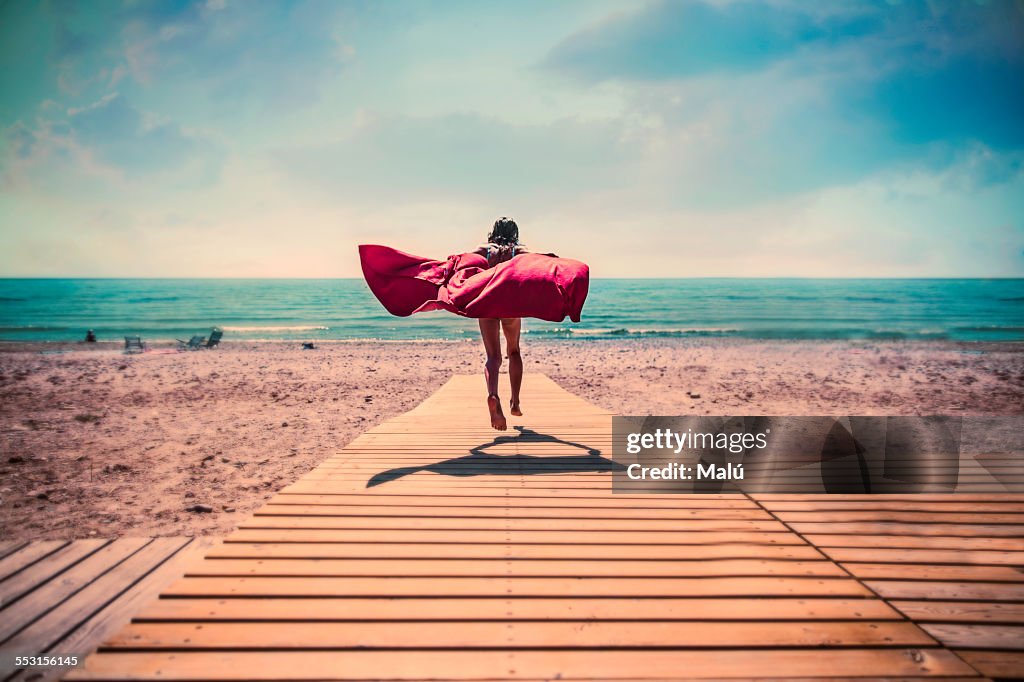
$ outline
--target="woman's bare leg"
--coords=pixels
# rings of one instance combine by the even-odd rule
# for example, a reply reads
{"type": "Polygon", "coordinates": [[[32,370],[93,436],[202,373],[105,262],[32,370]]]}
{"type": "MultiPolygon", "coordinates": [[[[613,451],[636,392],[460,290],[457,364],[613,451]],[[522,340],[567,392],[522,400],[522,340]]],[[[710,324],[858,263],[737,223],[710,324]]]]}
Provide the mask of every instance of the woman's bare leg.
{"type": "Polygon", "coordinates": [[[507,430],[507,425],[506,419],[502,411],[498,394],[498,380],[500,367],[502,361],[499,330],[501,325],[498,319],[480,318],[478,321],[486,355],[484,374],[488,393],[487,402],[492,428],[499,430],[507,430]]]}
{"type": "Polygon", "coordinates": [[[506,340],[511,390],[510,413],[515,416],[522,416],[520,401],[520,392],[523,374],[523,363],[520,350],[521,318],[502,318],[501,325],[506,340]]]}

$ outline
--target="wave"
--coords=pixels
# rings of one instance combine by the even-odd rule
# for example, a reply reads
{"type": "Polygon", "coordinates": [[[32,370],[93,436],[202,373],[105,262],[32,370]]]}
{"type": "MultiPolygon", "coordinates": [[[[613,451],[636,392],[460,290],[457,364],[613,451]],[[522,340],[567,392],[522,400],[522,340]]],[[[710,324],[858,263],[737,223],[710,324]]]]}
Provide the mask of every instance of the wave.
{"type": "Polygon", "coordinates": [[[296,326],[223,326],[222,329],[226,332],[278,332],[301,331],[328,331],[331,327],[319,325],[298,325],[296,326]]]}
{"type": "Polygon", "coordinates": [[[972,326],[958,326],[953,329],[956,331],[979,332],[989,333],[1012,332],[1024,332],[1024,327],[1020,326],[985,325],[974,325],[972,326]]]}
{"type": "Polygon", "coordinates": [[[573,337],[600,337],[604,336],[613,337],[677,337],[700,336],[727,336],[741,333],[741,330],[732,328],[690,328],[668,329],[635,329],[623,328],[601,329],[556,328],[552,329],[536,329],[523,331],[532,336],[573,337]]]}
{"type": "Polygon", "coordinates": [[[171,302],[180,300],[180,297],[176,296],[153,296],[151,297],[145,297],[131,298],[126,301],[129,303],[140,303],[163,302],[171,302]]]}
{"type": "Polygon", "coordinates": [[[895,299],[875,296],[866,296],[848,295],[842,297],[842,300],[850,302],[864,302],[887,303],[896,303],[895,299]]]}
{"type": "MultiPolygon", "coordinates": [[[[858,340],[939,340],[951,338],[946,330],[934,328],[906,329],[872,328],[805,328],[776,327],[748,329],[728,327],[689,327],[662,329],[622,328],[586,329],[561,327],[552,329],[525,330],[524,334],[540,338],[577,338],[581,339],[648,338],[694,338],[723,337],[772,340],[858,340]]],[[[1000,328],[998,330],[980,329],[975,331],[1024,331],[1024,329],[1000,328]]]]}

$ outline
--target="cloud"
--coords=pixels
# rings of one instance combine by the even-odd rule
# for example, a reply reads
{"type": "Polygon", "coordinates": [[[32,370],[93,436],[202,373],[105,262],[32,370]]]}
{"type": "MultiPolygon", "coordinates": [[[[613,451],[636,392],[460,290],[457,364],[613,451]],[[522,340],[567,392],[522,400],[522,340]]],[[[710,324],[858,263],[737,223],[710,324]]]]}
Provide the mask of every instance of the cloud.
{"type": "Polygon", "coordinates": [[[37,137],[29,128],[19,121],[7,129],[5,137],[9,148],[17,159],[27,159],[32,155],[36,147],[37,141],[37,137]]]}
{"type": "Polygon", "coordinates": [[[275,110],[310,106],[319,100],[322,87],[333,77],[341,74],[354,52],[337,43],[336,28],[344,16],[343,5],[314,3],[211,3],[141,3],[132,7],[119,18],[125,58],[135,80],[151,85],[158,79],[167,80],[172,87],[178,84],[200,85],[210,99],[228,103],[235,109],[249,104],[275,110]]]}
{"type": "Polygon", "coordinates": [[[567,118],[548,125],[518,125],[475,114],[456,114],[433,117],[382,115],[363,111],[354,126],[344,137],[303,146],[279,149],[272,155],[285,179],[337,197],[346,196],[361,200],[384,197],[390,201],[436,196],[542,200],[611,188],[628,178],[630,165],[638,160],[641,153],[619,121],[587,122],[567,118]]]}
{"type": "Polygon", "coordinates": [[[0,156],[0,187],[80,197],[122,193],[130,188],[156,191],[207,186],[216,182],[227,154],[226,146],[208,133],[187,129],[173,120],[139,109],[123,94],[111,93],[89,104],[60,111],[47,106],[43,113],[27,123],[20,120],[0,130],[4,151],[0,156]]]}
{"type": "Polygon", "coordinates": [[[100,160],[129,173],[146,173],[177,169],[197,161],[203,166],[207,180],[216,175],[223,153],[216,144],[207,139],[185,133],[179,124],[145,115],[118,93],[112,93],[87,106],[68,110],[68,127],[76,142],[85,148],[94,151],[100,160]]]}
{"type": "Polygon", "coordinates": [[[634,13],[617,15],[566,38],[546,55],[541,66],[591,89],[612,81],[629,96],[634,112],[662,124],[666,175],[678,179],[679,199],[705,205],[759,200],[856,181],[884,169],[918,165],[938,172],[982,148],[987,162],[974,164],[973,183],[1004,183],[1021,170],[1017,158],[1024,145],[1024,4],[1004,2],[899,3],[867,2],[836,4],[740,2],[656,2],[634,13]]]}
{"type": "MultiPolygon", "coordinates": [[[[40,89],[55,89],[61,99],[95,100],[115,87],[134,96],[133,88],[175,91],[180,100],[188,100],[201,107],[217,101],[222,108],[280,111],[301,109],[318,103],[324,88],[357,58],[353,46],[341,43],[339,30],[356,22],[364,12],[360,5],[326,2],[185,2],[162,0],[143,2],[129,1],[86,4],[71,2],[30,3],[16,8],[0,31],[0,49],[6,59],[24,61],[24,67],[0,74],[7,101],[40,89]]],[[[8,101],[0,105],[0,116],[13,103],[8,101]]]]}
{"type": "Polygon", "coordinates": [[[980,189],[988,186],[1008,183],[1024,173],[1024,153],[998,153],[983,145],[977,145],[967,151],[956,165],[952,166],[948,186],[960,189],[980,189]]]}
{"type": "Polygon", "coordinates": [[[655,2],[639,12],[619,15],[569,37],[553,49],[545,60],[545,65],[589,81],[617,78],[647,80],[692,76],[714,72],[744,72],[763,68],[805,49],[830,47],[869,34],[878,28],[879,18],[867,12],[848,9],[825,14],[811,4],[793,5],[762,2],[734,2],[719,4],[695,1],[655,2]]]}

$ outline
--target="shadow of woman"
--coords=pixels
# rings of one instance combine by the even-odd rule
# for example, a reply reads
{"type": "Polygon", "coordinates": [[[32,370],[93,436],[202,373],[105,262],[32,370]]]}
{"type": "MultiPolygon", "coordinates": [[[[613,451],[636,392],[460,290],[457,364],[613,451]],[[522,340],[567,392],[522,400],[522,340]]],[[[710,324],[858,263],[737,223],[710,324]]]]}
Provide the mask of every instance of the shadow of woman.
{"type": "Polygon", "coordinates": [[[551,473],[592,472],[608,472],[623,469],[623,465],[601,456],[601,451],[583,444],[561,439],[551,435],[537,432],[522,426],[515,426],[519,434],[499,436],[487,443],[471,448],[468,455],[454,458],[422,466],[395,468],[375,474],[367,483],[367,488],[390,482],[415,473],[428,472],[451,476],[464,477],[482,475],[527,475],[551,473]],[[485,452],[490,448],[500,445],[524,443],[554,443],[586,450],[586,455],[535,456],[529,455],[497,455],[485,452]]]}

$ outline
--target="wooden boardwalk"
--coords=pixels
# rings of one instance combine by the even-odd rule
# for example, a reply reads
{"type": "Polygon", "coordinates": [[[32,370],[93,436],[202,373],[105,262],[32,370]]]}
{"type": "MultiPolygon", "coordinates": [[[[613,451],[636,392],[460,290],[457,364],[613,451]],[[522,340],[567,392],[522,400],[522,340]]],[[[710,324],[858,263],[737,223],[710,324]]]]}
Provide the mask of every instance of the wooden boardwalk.
{"type": "Polygon", "coordinates": [[[144,538],[127,537],[118,539],[44,540],[30,542],[0,541],[0,680],[31,680],[39,682],[58,678],[63,668],[37,668],[21,671],[14,664],[15,656],[48,655],[84,655],[125,625],[140,607],[157,596],[160,590],[180,576],[189,557],[199,558],[213,541],[186,537],[144,538]]]}
{"type": "Polygon", "coordinates": [[[519,429],[498,437],[486,427],[480,376],[457,376],[417,408],[369,431],[278,495],[166,589],[67,679],[84,680],[267,680],[320,679],[463,680],[815,678],[967,679],[1024,676],[1024,495],[951,496],[613,495],[610,491],[610,415],[561,389],[543,375],[528,375],[524,391],[525,418],[511,420],[519,429]]]}

